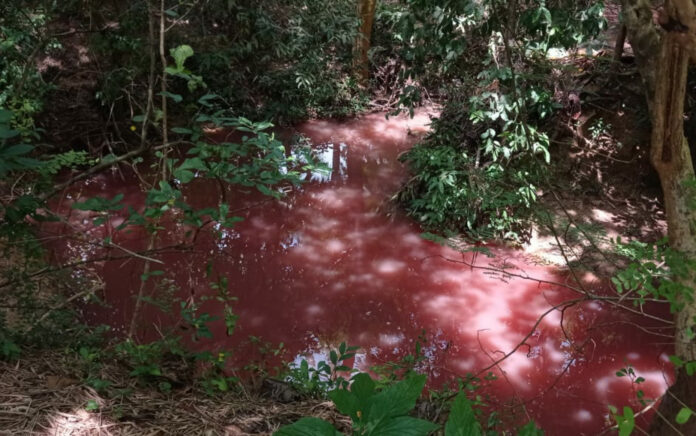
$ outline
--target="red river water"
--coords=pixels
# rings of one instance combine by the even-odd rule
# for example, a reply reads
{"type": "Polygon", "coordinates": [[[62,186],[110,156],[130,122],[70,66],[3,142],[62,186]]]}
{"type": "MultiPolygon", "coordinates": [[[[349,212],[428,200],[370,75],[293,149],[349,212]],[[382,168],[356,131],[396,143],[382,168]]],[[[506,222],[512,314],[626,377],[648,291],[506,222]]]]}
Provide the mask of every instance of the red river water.
{"type": "MultiPolygon", "coordinates": [[[[376,114],[345,122],[311,121],[296,128],[315,143],[320,157],[332,170],[331,175],[312,174],[303,186],[278,202],[255,193],[233,194],[232,207],[245,219],[230,230],[220,229],[220,238],[203,231],[192,249],[186,252],[168,251],[155,256],[166,264],[152,266],[165,272],[159,293],[176,288],[178,295],[200,303],[202,311],[221,316],[219,304],[200,298],[212,294],[205,269],[212,267],[213,277],[227,276],[239,323],[233,336],[227,336],[221,320],[210,325],[215,338],[197,341],[192,347],[235,350],[235,363],[244,364],[262,359],[258,346],[249,345],[251,335],[271,344],[283,344],[285,360],[327,360],[327,350],[343,341],[361,347],[352,365],[364,369],[396,360],[414,350],[417,339],[422,338],[424,360],[418,366],[434,387],[468,373],[476,374],[519,346],[509,357],[490,369],[498,377],[484,388],[492,408],[514,423],[533,419],[550,435],[596,435],[610,428],[608,406],[643,408],[635,399],[638,388],[649,398],[658,398],[672,380],[669,339],[646,332],[664,325],[601,302],[582,302],[563,311],[549,309],[580,295],[560,285],[571,281],[554,267],[541,265],[522,250],[490,246],[494,257],[459,252],[422,238],[419,226],[396,209],[389,199],[408,175],[398,159],[428,127],[428,114],[420,111],[413,119],[376,114]],[[630,365],[646,381],[637,386],[615,372],[630,365]]],[[[110,325],[117,331],[128,330],[144,262],[133,257],[94,263],[90,267],[104,279],[103,304],[84,306],[86,320],[110,325]]],[[[97,176],[68,192],[56,207],[69,212],[71,202],[95,195],[110,197],[122,192],[127,204],[142,205],[144,196],[134,178],[116,173],[97,176]]],[[[87,259],[105,254],[84,241],[104,235],[104,227],[94,228],[86,212],[70,211],[70,233],[81,232],[87,237],[59,239],[56,261],[87,259]]],[[[138,321],[138,337],[152,340],[173,321],[151,304],[146,304],[138,321]]],[[[185,189],[187,200],[200,204],[217,204],[221,188],[216,184],[195,181],[185,189]]],[[[147,245],[142,231],[114,234],[114,242],[129,250],[142,249],[147,245]]],[[[158,245],[173,244],[183,238],[184,228],[170,225],[158,245]]],[[[636,420],[646,427],[653,410],[649,410],[636,420]]],[[[651,308],[657,315],[668,316],[661,308],[651,308]]],[[[109,254],[125,254],[112,248],[109,254]]]]}

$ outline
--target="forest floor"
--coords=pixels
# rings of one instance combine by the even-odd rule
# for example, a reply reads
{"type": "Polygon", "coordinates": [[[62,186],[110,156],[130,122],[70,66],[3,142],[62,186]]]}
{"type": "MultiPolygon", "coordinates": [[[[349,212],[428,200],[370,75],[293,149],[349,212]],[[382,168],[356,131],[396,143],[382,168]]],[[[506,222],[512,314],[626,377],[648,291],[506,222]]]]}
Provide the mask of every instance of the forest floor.
{"type": "Polygon", "coordinates": [[[662,195],[658,177],[649,161],[650,136],[648,112],[639,76],[632,63],[615,62],[611,52],[597,57],[581,57],[568,61],[565,87],[581,100],[572,110],[573,114],[563,114],[554,121],[551,136],[555,169],[548,184],[541,192],[541,205],[553,218],[553,225],[537,226],[526,250],[560,267],[574,265],[603,277],[609,277],[616,269],[605,257],[612,241],[620,237],[623,241],[634,240],[655,242],[666,234],[666,226],[661,201],[662,195]],[[565,254],[559,250],[559,241],[564,246],[565,254]]]}
{"type": "Polygon", "coordinates": [[[190,385],[165,394],[153,386],[139,386],[129,373],[131,369],[117,362],[102,365],[100,377],[111,382],[110,392],[121,392],[121,395],[102,395],[85,384],[80,369],[85,364],[76,353],[69,354],[63,351],[23,355],[17,362],[0,362],[0,435],[221,435],[232,436],[252,434],[270,434],[281,426],[294,422],[304,416],[316,416],[333,423],[337,428],[345,430],[350,421],[337,412],[330,401],[309,399],[282,403],[273,393],[263,389],[255,392],[237,391],[212,395],[190,385]]]}

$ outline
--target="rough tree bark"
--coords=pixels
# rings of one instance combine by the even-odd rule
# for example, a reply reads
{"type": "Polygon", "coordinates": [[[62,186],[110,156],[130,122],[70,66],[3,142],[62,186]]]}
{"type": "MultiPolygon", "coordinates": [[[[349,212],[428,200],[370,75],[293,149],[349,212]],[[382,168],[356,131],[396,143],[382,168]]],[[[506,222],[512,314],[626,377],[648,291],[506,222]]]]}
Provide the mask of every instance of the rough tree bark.
{"type": "Polygon", "coordinates": [[[373,26],[377,0],[358,0],[358,15],[360,19],[360,23],[359,32],[355,42],[353,64],[353,68],[361,86],[366,87],[369,85],[369,59],[368,55],[370,47],[372,31],[373,26]]]}
{"type": "MultiPolygon", "coordinates": [[[[688,143],[684,134],[684,102],[686,93],[687,75],[692,48],[688,46],[689,36],[696,33],[696,9],[692,0],[666,0],[659,22],[666,31],[661,36],[654,24],[649,0],[623,0],[624,15],[630,41],[636,57],[637,64],[646,86],[652,118],[651,161],[658,173],[662,186],[670,247],[692,259],[696,258],[696,213],[690,204],[694,198],[694,191],[689,186],[695,179],[693,164],[688,143]]],[[[675,383],[664,396],[651,431],[652,435],[672,435],[677,434],[696,435],[696,418],[692,417],[686,424],[680,425],[675,422],[676,415],[685,405],[696,411],[696,377],[688,375],[680,368],[675,383]]],[[[696,342],[686,334],[696,323],[696,300],[683,298],[681,302],[685,307],[675,315],[675,353],[686,361],[696,360],[696,342]]],[[[696,290],[696,271],[689,277],[679,278],[684,285],[696,290]]]]}
{"type": "Polygon", "coordinates": [[[660,35],[653,21],[653,9],[651,0],[622,0],[622,7],[623,23],[626,29],[627,36],[632,48],[640,75],[643,81],[649,106],[652,107],[652,101],[655,90],[655,85],[656,63],[655,55],[658,51],[660,46],[660,35]]]}

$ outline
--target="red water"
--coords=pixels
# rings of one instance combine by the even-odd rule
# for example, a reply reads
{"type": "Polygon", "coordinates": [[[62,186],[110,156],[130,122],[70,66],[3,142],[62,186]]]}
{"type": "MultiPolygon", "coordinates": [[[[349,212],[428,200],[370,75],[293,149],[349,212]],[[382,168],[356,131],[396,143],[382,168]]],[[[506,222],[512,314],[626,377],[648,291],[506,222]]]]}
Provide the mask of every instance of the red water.
{"type": "MultiPolygon", "coordinates": [[[[203,311],[220,316],[220,307],[200,299],[211,292],[205,272],[209,263],[214,274],[228,277],[230,293],[239,299],[234,306],[239,319],[235,335],[227,337],[221,321],[213,324],[214,339],[197,342],[196,347],[236,349],[236,363],[247,363],[260,357],[248,344],[252,335],[274,344],[284,343],[286,360],[326,359],[326,350],[343,341],[361,347],[354,364],[361,368],[393,361],[413,351],[417,338],[425,330],[424,361],[418,368],[429,375],[432,387],[467,373],[477,373],[511,350],[529,333],[533,333],[515,353],[491,370],[499,377],[484,389],[492,406],[507,419],[520,422],[533,417],[549,435],[595,435],[608,427],[608,405],[642,407],[636,401],[635,390],[642,389],[648,398],[659,398],[671,381],[672,374],[666,356],[671,351],[668,338],[648,334],[645,330],[664,326],[601,302],[583,302],[565,311],[561,330],[561,310],[552,311],[533,328],[539,317],[557,303],[578,298],[578,294],[559,285],[514,277],[477,267],[506,268],[513,274],[528,275],[542,281],[565,283],[567,279],[551,267],[536,265],[524,251],[493,247],[494,258],[464,254],[423,239],[418,225],[397,211],[389,200],[407,175],[397,157],[414,143],[412,132],[425,132],[428,116],[421,112],[415,119],[391,118],[378,114],[347,122],[313,121],[297,128],[322,150],[322,159],[334,169],[330,176],[308,175],[311,182],[277,202],[255,194],[226,189],[226,194],[245,221],[215,237],[212,231],[202,231],[193,249],[183,253],[173,249],[152,255],[164,262],[165,278],[180,288],[179,295],[201,303],[203,311]],[[630,364],[646,381],[637,387],[614,373],[630,364]],[[456,262],[475,262],[477,269],[456,262]]],[[[130,258],[89,264],[106,282],[103,298],[108,307],[92,305],[85,308],[85,318],[124,330],[129,324],[144,262],[130,258]]],[[[132,177],[115,174],[96,177],[70,193],[57,208],[64,210],[79,196],[125,194],[127,204],[142,205],[143,195],[132,177]]],[[[116,249],[102,250],[75,238],[60,240],[59,261],[126,254],[116,249]]],[[[173,321],[148,304],[139,319],[139,338],[156,338],[173,321]]],[[[184,191],[188,200],[201,205],[216,204],[220,197],[219,185],[200,181],[184,191]]],[[[73,210],[70,220],[73,229],[100,239],[105,230],[92,228],[87,214],[73,210]]],[[[130,249],[143,249],[146,237],[139,231],[115,233],[114,242],[130,249]]],[[[158,246],[173,245],[185,239],[186,228],[170,226],[158,246]]],[[[651,416],[650,410],[637,420],[645,426],[651,416]]],[[[660,307],[650,309],[665,316],[660,307]]]]}

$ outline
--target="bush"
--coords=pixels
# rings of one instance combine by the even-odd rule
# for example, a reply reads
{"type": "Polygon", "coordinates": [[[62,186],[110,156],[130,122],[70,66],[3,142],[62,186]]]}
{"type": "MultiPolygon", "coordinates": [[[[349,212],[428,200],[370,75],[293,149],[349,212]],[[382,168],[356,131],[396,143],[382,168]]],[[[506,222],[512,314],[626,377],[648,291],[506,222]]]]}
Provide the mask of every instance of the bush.
{"type": "Polygon", "coordinates": [[[413,216],[428,229],[451,233],[464,233],[475,239],[501,238],[517,241],[525,239],[528,234],[528,219],[536,199],[535,183],[542,175],[542,164],[533,155],[519,156],[515,159],[493,158],[492,154],[485,151],[483,142],[478,138],[482,129],[468,121],[468,112],[459,105],[449,103],[439,119],[433,121],[433,133],[402,157],[413,176],[398,194],[398,198],[405,206],[409,214],[413,216]]]}

